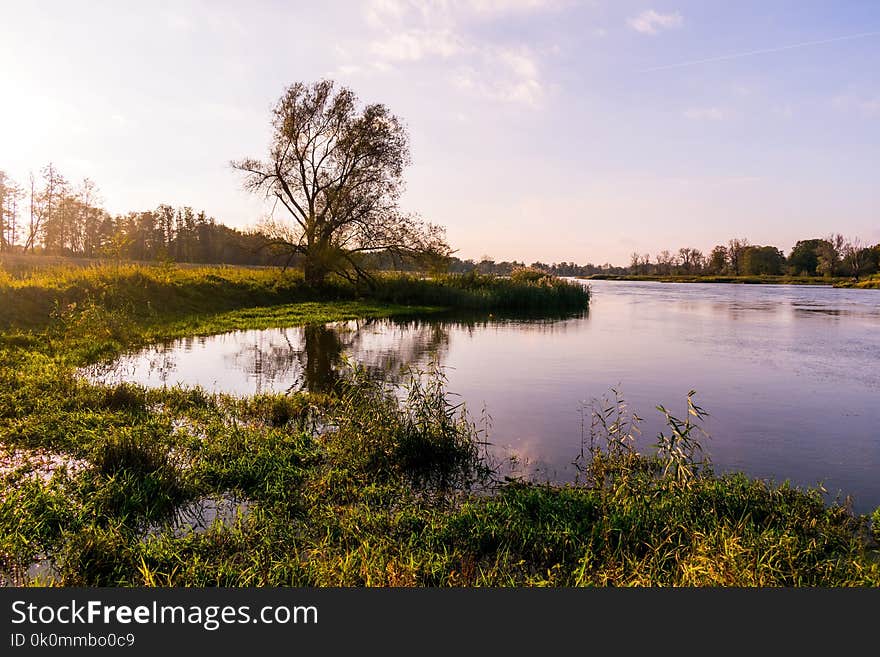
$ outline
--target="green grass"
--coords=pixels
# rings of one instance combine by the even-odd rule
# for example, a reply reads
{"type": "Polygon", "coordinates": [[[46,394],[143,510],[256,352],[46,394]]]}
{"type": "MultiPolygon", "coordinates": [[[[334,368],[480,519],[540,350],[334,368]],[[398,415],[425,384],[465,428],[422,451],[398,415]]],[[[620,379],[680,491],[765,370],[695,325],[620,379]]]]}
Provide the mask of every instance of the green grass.
{"type": "Polygon", "coordinates": [[[842,287],[864,289],[880,289],[880,275],[875,275],[867,279],[856,281],[849,279],[836,285],[838,287],[842,287]]]}
{"type": "Polygon", "coordinates": [[[536,277],[527,269],[506,278],[484,275],[474,272],[459,275],[447,274],[425,278],[409,275],[387,275],[379,277],[377,286],[373,293],[375,298],[392,303],[421,304],[467,309],[533,313],[538,312],[553,313],[585,310],[589,301],[589,291],[585,286],[570,283],[561,279],[538,272],[536,277]]]}
{"type": "MultiPolygon", "coordinates": [[[[589,303],[589,291],[584,287],[551,276],[510,278],[477,275],[440,275],[429,279],[403,274],[378,275],[372,285],[355,286],[342,279],[332,278],[318,288],[306,285],[300,272],[288,270],[228,267],[182,267],[175,265],[126,265],[68,266],[26,269],[13,273],[0,269],[0,329],[40,330],[52,325],[56,319],[82,312],[83,308],[99,308],[102,313],[117,312],[142,324],[166,324],[171,320],[198,322],[205,316],[249,308],[331,301],[364,301],[374,304],[442,307],[486,311],[583,311],[589,303]]],[[[313,320],[295,308],[278,311],[277,322],[287,321],[284,312],[297,322],[313,320]]],[[[242,314],[238,319],[228,318],[230,325],[247,321],[242,314]]]]}
{"type": "MultiPolygon", "coordinates": [[[[504,298],[519,282],[396,279],[384,282],[386,299],[346,298],[325,302],[308,297],[296,275],[262,270],[149,270],[122,267],[116,279],[110,270],[28,274],[3,281],[4,293],[33,303],[7,312],[0,348],[0,573],[21,582],[28,565],[45,558],[53,564],[39,583],[93,586],[473,586],[699,585],[780,586],[877,586],[880,582],[877,552],[869,540],[878,523],[823,504],[820,493],[733,476],[715,477],[693,459],[674,460],[692,438],[687,424],[670,425],[667,451],[656,456],[633,454],[627,434],[611,423],[584,469],[581,485],[555,486],[496,481],[485,459],[481,425],[451,401],[440,370],[413,379],[402,400],[355,368],[346,372],[334,394],[261,395],[241,398],[207,393],[200,389],[145,389],[135,385],[99,386],[75,376],[75,367],[148,341],[187,334],[424,311],[430,307],[472,303],[489,288],[497,293],[490,303],[518,305],[504,298]],[[224,496],[246,501],[248,510],[200,532],[180,530],[177,508],[224,496]],[[25,314],[49,307],[57,310],[46,317],[25,314]],[[694,476],[663,476],[664,470],[694,476]]],[[[555,298],[554,281],[529,280],[520,298],[555,298]],[[536,293],[528,285],[549,287],[536,293]]]]}
{"type": "Polygon", "coordinates": [[[182,268],[175,266],[106,265],[93,267],[62,267],[30,270],[19,276],[0,273],[0,327],[43,329],[59,316],[90,304],[107,312],[118,311],[141,322],[156,320],[165,323],[168,318],[182,318],[195,315],[212,314],[248,307],[269,306],[317,299],[320,293],[323,301],[354,298],[354,294],[340,285],[319,291],[308,289],[299,273],[228,267],[182,268]]]}

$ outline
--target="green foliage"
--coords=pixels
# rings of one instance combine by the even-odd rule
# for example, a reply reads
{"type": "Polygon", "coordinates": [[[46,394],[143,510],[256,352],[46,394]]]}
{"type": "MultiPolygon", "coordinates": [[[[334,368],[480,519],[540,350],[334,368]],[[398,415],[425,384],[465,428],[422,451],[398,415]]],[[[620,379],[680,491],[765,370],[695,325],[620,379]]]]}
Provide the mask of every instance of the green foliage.
{"type": "Polygon", "coordinates": [[[92,460],[96,468],[85,479],[86,488],[92,492],[87,503],[101,517],[112,515],[122,518],[137,528],[142,521],[159,518],[171,511],[186,498],[189,493],[182,469],[182,465],[173,461],[163,429],[155,425],[151,426],[148,419],[146,425],[140,425],[133,429],[122,427],[99,440],[93,449],[92,460]]]}
{"type": "Polygon", "coordinates": [[[263,422],[272,427],[278,428],[293,426],[302,429],[312,425],[314,416],[318,411],[315,401],[305,394],[260,394],[245,399],[240,402],[242,406],[241,413],[263,422]]]}
{"type": "Polygon", "coordinates": [[[687,412],[683,420],[673,416],[662,404],[656,407],[664,416],[669,432],[661,432],[658,436],[656,445],[658,458],[662,464],[664,477],[673,485],[688,486],[699,473],[699,469],[708,465],[708,457],[704,455],[700,437],[709,437],[699,425],[692,421],[692,416],[698,422],[702,421],[707,415],[706,411],[694,403],[693,398],[696,392],[692,390],[687,394],[687,412]]]}
{"type": "Polygon", "coordinates": [[[146,409],[146,391],[140,386],[128,383],[120,383],[120,384],[108,386],[103,390],[103,399],[104,407],[112,411],[144,412],[146,409]]]}
{"type": "MultiPolygon", "coordinates": [[[[17,327],[41,329],[51,322],[64,327],[75,321],[89,321],[88,313],[104,313],[106,317],[118,312],[133,320],[154,320],[161,316],[182,316],[199,313],[224,311],[238,308],[284,303],[315,298],[316,292],[307,288],[299,274],[271,269],[250,269],[230,267],[183,268],[162,266],[126,265],[115,267],[105,265],[92,267],[58,267],[30,271],[19,277],[0,281],[0,327],[17,327]]],[[[92,321],[94,327],[104,322],[92,321]]]]}
{"type": "MultiPolygon", "coordinates": [[[[93,360],[135,338],[135,325],[168,324],[170,320],[189,323],[188,329],[204,330],[205,316],[210,316],[213,331],[232,330],[247,325],[252,316],[247,309],[260,308],[258,320],[266,316],[266,306],[276,306],[275,325],[288,325],[310,321],[329,321],[316,312],[312,317],[302,311],[328,302],[363,301],[421,306],[413,310],[424,312],[426,306],[493,311],[581,311],[589,304],[589,289],[546,274],[536,278],[533,272],[509,278],[471,273],[462,275],[448,274],[427,278],[403,274],[379,274],[370,288],[358,288],[343,279],[330,278],[319,288],[306,285],[301,273],[288,270],[217,267],[186,268],[166,265],[125,265],[117,267],[59,267],[28,271],[21,276],[0,279],[0,329],[41,330],[51,327],[55,338],[70,341],[89,334],[87,358],[93,360]]],[[[369,315],[381,309],[371,307],[369,315]]]]}
{"type": "Polygon", "coordinates": [[[170,463],[166,451],[163,446],[152,442],[150,437],[145,435],[136,435],[129,431],[122,431],[118,434],[109,436],[98,445],[93,458],[99,472],[106,476],[111,477],[126,471],[138,476],[144,476],[156,474],[173,477],[173,467],[170,463]]]}
{"type": "Polygon", "coordinates": [[[545,274],[538,276],[530,269],[525,273],[507,278],[481,274],[475,271],[464,274],[448,274],[425,278],[412,275],[386,275],[378,278],[370,295],[379,300],[399,304],[417,304],[478,310],[517,312],[576,312],[585,310],[589,305],[590,292],[588,287],[545,274]]]}
{"type": "Polygon", "coordinates": [[[369,479],[405,481],[418,488],[428,487],[438,490],[463,489],[488,477],[490,471],[481,457],[477,430],[470,422],[464,406],[450,402],[445,390],[445,374],[434,363],[427,372],[412,369],[404,386],[407,395],[400,403],[393,390],[371,378],[359,366],[352,366],[341,384],[337,402],[333,407],[330,417],[336,429],[328,448],[338,455],[335,460],[349,464],[349,472],[358,471],[369,479]]]}
{"type": "Polygon", "coordinates": [[[847,287],[865,289],[880,289],[880,276],[875,275],[871,278],[858,281],[849,280],[834,284],[838,287],[847,287]]]}
{"type": "Polygon", "coordinates": [[[744,246],[740,256],[741,261],[740,265],[742,274],[749,275],[781,275],[786,261],[784,255],[778,248],[771,246],[744,246]]]}
{"type": "Polygon", "coordinates": [[[586,484],[602,490],[608,481],[614,478],[625,479],[641,462],[635,447],[635,441],[641,432],[639,426],[642,420],[635,412],[631,411],[621,392],[612,388],[611,393],[613,397],[605,396],[600,400],[593,400],[590,407],[589,441],[586,436],[585,408],[581,407],[581,451],[573,463],[585,478],[586,484]]]}
{"type": "Polygon", "coordinates": [[[798,275],[815,276],[819,274],[818,270],[820,249],[824,246],[828,244],[827,240],[816,239],[798,241],[793,248],[788,258],[788,264],[789,270],[792,275],[798,275]]]}
{"type": "Polygon", "coordinates": [[[58,555],[59,572],[58,577],[65,585],[78,586],[121,586],[130,582],[130,577],[135,565],[131,536],[127,534],[119,527],[90,525],[78,532],[70,534],[68,541],[64,542],[58,555]]]}
{"type": "Polygon", "coordinates": [[[720,283],[731,284],[816,285],[827,285],[832,284],[837,287],[853,287],[848,279],[840,277],[804,276],[786,275],[753,275],[745,276],[704,274],[694,275],[613,275],[598,274],[581,278],[585,280],[615,280],[638,281],[655,281],[679,283],[720,283]]]}

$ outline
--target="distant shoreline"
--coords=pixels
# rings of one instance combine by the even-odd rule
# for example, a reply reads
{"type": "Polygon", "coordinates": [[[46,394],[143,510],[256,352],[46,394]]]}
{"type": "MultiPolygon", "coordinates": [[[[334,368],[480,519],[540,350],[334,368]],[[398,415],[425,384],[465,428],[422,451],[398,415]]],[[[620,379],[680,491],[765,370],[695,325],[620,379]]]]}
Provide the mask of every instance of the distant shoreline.
{"type": "Polygon", "coordinates": [[[880,289],[880,279],[876,278],[855,281],[847,277],[836,277],[832,278],[818,277],[774,276],[731,276],[715,275],[705,276],[683,275],[629,275],[595,274],[588,276],[580,276],[574,277],[580,280],[639,281],[667,282],[674,283],[714,283],[737,284],[766,284],[789,285],[822,285],[843,288],[880,289]]]}

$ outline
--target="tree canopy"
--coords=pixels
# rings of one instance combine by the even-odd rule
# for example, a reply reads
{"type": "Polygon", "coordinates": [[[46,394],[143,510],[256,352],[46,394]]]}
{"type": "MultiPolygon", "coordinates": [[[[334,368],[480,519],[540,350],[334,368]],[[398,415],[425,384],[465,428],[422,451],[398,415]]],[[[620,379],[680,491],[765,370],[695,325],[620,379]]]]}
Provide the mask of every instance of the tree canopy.
{"type": "Polygon", "coordinates": [[[288,249],[291,257],[301,254],[307,282],[320,284],[331,271],[350,277],[368,277],[363,256],[371,252],[388,252],[404,258],[447,257],[450,253],[443,229],[399,210],[398,203],[403,187],[403,170],[410,162],[407,132],[403,123],[382,104],[370,104],[360,108],[356,95],[349,88],[337,88],[332,81],[325,80],[310,84],[298,82],[286,88],[273,110],[271,143],[267,160],[245,159],[231,164],[244,174],[245,188],[265,195],[284,210],[284,221],[274,216],[260,228],[273,238],[275,245],[288,249]]]}

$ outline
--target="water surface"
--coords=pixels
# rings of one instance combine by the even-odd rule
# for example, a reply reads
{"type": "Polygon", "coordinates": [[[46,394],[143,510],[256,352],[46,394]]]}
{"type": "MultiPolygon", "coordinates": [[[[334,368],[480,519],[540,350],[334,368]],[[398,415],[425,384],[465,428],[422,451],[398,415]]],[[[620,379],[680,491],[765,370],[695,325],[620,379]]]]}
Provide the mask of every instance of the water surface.
{"type": "Polygon", "coordinates": [[[853,495],[855,511],[870,511],[880,502],[880,292],[826,287],[595,281],[589,314],[558,320],[432,318],[421,321],[373,320],[297,328],[248,331],[174,341],[122,358],[112,370],[91,373],[104,381],[128,380],[152,386],[201,385],[209,391],[244,393],[330,388],[343,357],[361,362],[373,372],[397,377],[407,365],[424,366],[435,357],[447,368],[450,390],[461,395],[475,415],[484,407],[491,416],[490,439],[499,455],[516,457],[521,473],[555,481],[572,480],[578,472],[572,464],[581,446],[581,409],[618,387],[632,407],[643,417],[641,446],[647,449],[662,426],[658,403],[683,417],[688,390],[697,390],[696,401],[712,414],[704,426],[712,436],[705,444],[717,471],[744,471],[753,476],[810,487],[823,482],[831,498],[853,495]]]}

